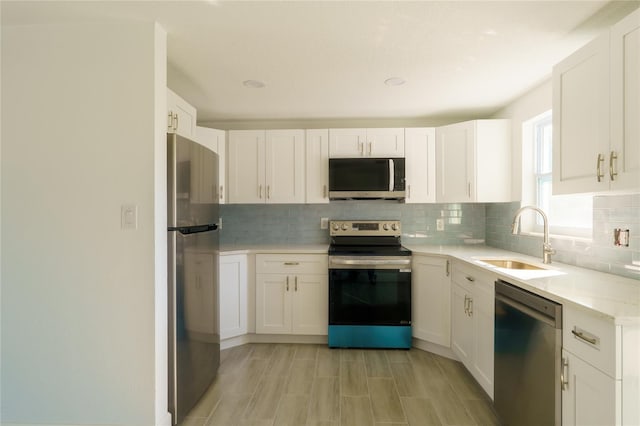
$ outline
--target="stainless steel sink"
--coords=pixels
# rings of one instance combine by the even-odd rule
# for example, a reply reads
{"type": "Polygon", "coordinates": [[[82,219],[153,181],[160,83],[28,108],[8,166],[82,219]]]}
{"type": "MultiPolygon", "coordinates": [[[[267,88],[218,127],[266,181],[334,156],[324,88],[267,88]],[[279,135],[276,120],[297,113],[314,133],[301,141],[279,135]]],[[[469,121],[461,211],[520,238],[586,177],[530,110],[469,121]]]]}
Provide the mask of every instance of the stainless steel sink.
{"type": "Polygon", "coordinates": [[[501,268],[523,270],[543,270],[543,268],[527,263],[516,260],[504,259],[478,259],[481,261],[501,268]]]}

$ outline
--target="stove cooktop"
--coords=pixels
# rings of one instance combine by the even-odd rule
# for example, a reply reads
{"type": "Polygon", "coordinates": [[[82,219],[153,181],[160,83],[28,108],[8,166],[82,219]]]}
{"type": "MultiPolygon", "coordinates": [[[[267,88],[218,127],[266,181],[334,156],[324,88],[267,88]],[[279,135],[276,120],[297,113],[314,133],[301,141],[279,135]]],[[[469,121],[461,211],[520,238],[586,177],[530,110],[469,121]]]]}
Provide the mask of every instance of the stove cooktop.
{"type": "Polygon", "coordinates": [[[402,246],[380,246],[370,245],[360,246],[362,245],[354,246],[331,245],[328,251],[329,255],[362,256],[410,256],[412,251],[402,246]]]}

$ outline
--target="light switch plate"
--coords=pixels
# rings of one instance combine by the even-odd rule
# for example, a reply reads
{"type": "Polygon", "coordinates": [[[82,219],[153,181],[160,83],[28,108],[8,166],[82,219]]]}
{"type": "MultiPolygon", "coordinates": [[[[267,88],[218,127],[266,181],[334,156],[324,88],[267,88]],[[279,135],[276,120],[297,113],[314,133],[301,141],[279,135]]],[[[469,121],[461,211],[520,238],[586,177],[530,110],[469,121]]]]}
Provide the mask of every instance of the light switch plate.
{"type": "Polygon", "coordinates": [[[121,229],[137,229],[137,205],[131,204],[125,204],[121,206],[121,229]]]}

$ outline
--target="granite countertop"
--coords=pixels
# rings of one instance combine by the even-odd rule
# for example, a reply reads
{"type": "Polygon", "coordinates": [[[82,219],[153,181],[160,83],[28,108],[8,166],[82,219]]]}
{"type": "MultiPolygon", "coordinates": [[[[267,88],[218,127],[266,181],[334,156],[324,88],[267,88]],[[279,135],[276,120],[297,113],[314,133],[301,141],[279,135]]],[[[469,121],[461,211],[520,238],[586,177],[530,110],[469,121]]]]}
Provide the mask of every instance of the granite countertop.
{"type": "MultiPolygon", "coordinates": [[[[463,261],[478,268],[494,273],[500,278],[524,289],[563,304],[569,304],[613,320],[617,324],[640,324],[640,281],[628,278],[555,262],[545,265],[539,258],[482,245],[463,245],[445,246],[404,243],[403,245],[416,254],[436,255],[463,261]],[[501,268],[484,262],[480,259],[507,259],[521,260],[544,269],[538,270],[513,270],[501,268]]],[[[328,244],[314,244],[312,245],[225,245],[220,247],[220,255],[257,253],[314,254],[327,254],[328,244]]]]}
{"type": "Polygon", "coordinates": [[[440,255],[463,261],[497,275],[502,279],[529,291],[563,304],[571,304],[577,307],[583,308],[614,320],[616,324],[640,324],[640,281],[619,276],[555,262],[545,265],[539,258],[481,245],[460,246],[404,245],[416,254],[440,255]],[[545,269],[539,270],[511,270],[486,263],[480,259],[507,259],[520,260],[545,269]]]}

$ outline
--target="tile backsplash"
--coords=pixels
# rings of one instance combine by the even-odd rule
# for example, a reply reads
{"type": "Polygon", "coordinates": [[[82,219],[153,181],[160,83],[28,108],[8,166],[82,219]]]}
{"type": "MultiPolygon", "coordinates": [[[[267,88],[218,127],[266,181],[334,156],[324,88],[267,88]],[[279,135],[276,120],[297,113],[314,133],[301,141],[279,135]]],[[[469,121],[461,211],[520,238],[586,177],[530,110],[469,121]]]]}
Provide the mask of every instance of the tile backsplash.
{"type": "MultiPolygon", "coordinates": [[[[331,219],[396,219],[402,221],[404,242],[445,245],[484,243],[490,246],[539,257],[542,250],[542,237],[511,234],[511,223],[516,211],[520,206],[519,202],[503,203],[417,204],[357,202],[337,202],[328,204],[237,205],[233,204],[220,206],[220,213],[224,223],[219,237],[222,245],[250,244],[329,244],[328,230],[320,228],[320,219],[324,217],[331,219]],[[444,231],[438,231],[436,225],[438,218],[444,221],[444,231]]],[[[595,196],[593,204],[593,237],[590,241],[551,237],[551,244],[557,253],[551,257],[555,261],[632,278],[640,280],[640,194],[626,195],[595,196]],[[630,229],[630,247],[616,247],[613,243],[613,232],[615,228],[630,229]]]]}
{"type": "MultiPolygon", "coordinates": [[[[593,235],[590,241],[584,240],[550,237],[551,246],[557,251],[551,258],[555,261],[636,279],[640,279],[640,193],[631,195],[617,195],[595,196],[593,200],[593,235]],[[615,247],[614,242],[614,228],[629,229],[631,238],[628,247],[615,247]]],[[[511,234],[511,224],[516,211],[520,206],[520,202],[486,204],[486,245],[535,256],[541,258],[542,246],[542,238],[537,236],[519,235],[515,236],[511,234]]]]}
{"type": "Polygon", "coordinates": [[[473,243],[484,243],[485,227],[485,204],[412,204],[350,201],[326,204],[236,205],[232,204],[220,206],[220,212],[223,222],[220,238],[221,245],[248,244],[316,244],[329,243],[328,229],[320,229],[320,219],[325,217],[331,220],[346,219],[387,219],[402,220],[403,241],[442,245],[473,243]],[[436,231],[436,219],[442,219],[444,223],[444,231],[436,231]]]}

